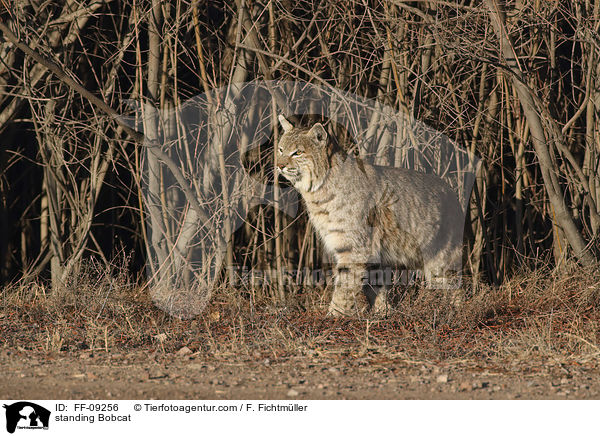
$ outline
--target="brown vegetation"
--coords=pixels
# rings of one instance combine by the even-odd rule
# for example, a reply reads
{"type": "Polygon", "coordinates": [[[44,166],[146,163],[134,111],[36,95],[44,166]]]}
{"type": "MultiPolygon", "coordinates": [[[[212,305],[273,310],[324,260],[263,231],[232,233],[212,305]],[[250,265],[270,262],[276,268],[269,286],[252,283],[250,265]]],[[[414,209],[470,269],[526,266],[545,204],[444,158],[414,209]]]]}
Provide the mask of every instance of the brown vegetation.
{"type": "Polygon", "coordinates": [[[328,295],[306,294],[283,307],[270,300],[245,298],[236,290],[225,288],[219,290],[203,315],[190,320],[177,319],[156,308],[144,290],[131,284],[120,271],[104,271],[101,265],[89,263],[81,275],[70,281],[61,292],[51,292],[43,286],[16,286],[5,289],[0,308],[0,331],[5,347],[24,351],[68,354],[80,351],[120,353],[138,349],[163,353],[173,353],[184,347],[201,354],[204,358],[221,360],[259,354],[262,358],[279,359],[305,353],[376,354],[389,357],[435,362],[461,360],[484,366],[497,366],[507,361],[524,362],[556,360],[566,363],[596,361],[599,352],[600,280],[597,268],[576,271],[566,275],[557,275],[546,269],[522,272],[498,289],[482,286],[457,312],[446,293],[404,288],[398,290],[397,304],[382,319],[336,320],[324,318],[328,295]]]}
{"type": "MultiPolygon", "coordinates": [[[[288,104],[275,98],[271,107],[245,108],[236,115],[235,94],[219,104],[210,90],[227,84],[259,79],[298,80],[374,98],[433,127],[484,159],[467,217],[470,274],[497,285],[522,267],[535,269],[539,263],[557,265],[572,257],[589,266],[597,255],[599,183],[598,64],[598,2],[487,1],[483,2],[318,2],[155,2],[151,5],[126,2],[97,2],[92,5],[16,2],[16,8],[4,11],[1,82],[0,130],[4,145],[1,162],[1,217],[8,234],[0,242],[0,278],[6,283],[22,276],[27,280],[50,277],[58,284],[85,258],[93,256],[107,264],[121,249],[134,252],[132,271],[168,260],[160,244],[173,244],[173,223],[162,223],[171,199],[155,205],[149,198],[177,185],[195,217],[208,220],[201,210],[215,186],[231,179],[230,164],[251,144],[227,143],[240,116],[251,118],[273,117],[288,104]],[[206,141],[193,147],[198,167],[173,165],[186,135],[172,138],[148,116],[140,121],[147,139],[171,143],[166,153],[157,146],[137,147],[128,143],[129,127],[101,116],[86,100],[111,113],[127,113],[126,99],[132,98],[166,111],[190,97],[207,91],[206,112],[221,108],[201,132],[206,141]],[[148,196],[144,196],[142,170],[146,163],[152,176],[147,182],[148,196]],[[202,177],[203,185],[189,184],[192,177],[202,177]],[[142,223],[155,230],[152,241],[142,223]],[[35,47],[26,56],[17,47],[35,47]],[[177,184],[167,184],[172,174],[177,184]],[[84,92],[84,100],[72,91],[84,92]],[[147,259],[149,251],[159,258],[147,259]]],[[[319,267],[319,243],[303,218],[287,217],[266,204],[252,210],[243,205],[248,223],[227,250],[226,264],[276,271],[274,293],[283,300],[282,269],[319,267]]],[[[379,160],[386,154],[376,128],[369,126],[369,141],[358,150],[365,158],[379,160]]],[[[218,216],[225,240],[232,237],[234,217],[227,213],[218,216]]],[[[236,190],[221,190],[218,199],[226,210],[235,200],[236,190]]]]}
{"type": "MultiPolygon", "coordinates": [[[[217,358],[245,355],[277,359],[294,354],[380,355],[390,359],[434,361],[461,359],[499,367],[507,360],[554,359],[581,365],[598,357],[600,340],[598,251],[600,187],[600,1],[486,0],[482,1],[303,1],[271,0],[135,2],[124,0],[81,3],[14,1],[10,9],[0,9],[0,143],[0,220],[4,234],[0,240],[0,334],[7,348],[48,353],[88,350],[93,353],[135,348],[170,353],[183,348],[217,358]],[[254,152],[260,180],[269,180],[277,132],[268,131],[263,145],[237,138],[236,123],[272,120],[288,106],[276,96],[259,108],[235,105],[241,94],[232,83],[269,79],[301,81],[370,98],[441,132],[483,161],[467,211],[466,266],[474,285],[462,311],[454,311],[443,294],[403,289],[387,317],[379,320],[324,320],[323,309],[329,287],[285,286],[286,271],[326,267],[318,241],[304,214],[289,216],[267,204],[246,203],[231,169],[254,152]],[[201,284],[199,307],[206,308],[197,318],[177,319],[158,309],[149,296],[172,305],[171,287],[190,292],[190,278],[215,260],[210,247],[197,242],[199,231],[183,232],[191,221],[211,223],[201,234],[228,243],[219,274],[201,284]],[[104,116],[131,113],[128,98],[139,102],[151,114],[154,107],[163,113],[202,92],[202,112],[210,114],[205,125],[187,131],[178,118],[139,117],[133,127],[142,129],[146,138],[122,120],[104,116]],[[260,286],[237,286],[235,270],[271,272],[260,286]],[[239,201],[243,223],[236,233],[235,216],[228,207],[239,201]],[[233,93],[222,100],[211,90],[226,87],[233,93]],[[188,261],[199,251],[200,267],[188,261]],[[112,264],[126,256],[119,269],[112,264]]],[[[397,161],[398,152],[382,150],[381,132],[369,125],[368,140],[356,150],[364,159],[397,161]]],[[[279,202],[280,188],[276,179],[273,198],[279,202]]],[[[329,114],[312,113],[319,120],[329,114]]]]}

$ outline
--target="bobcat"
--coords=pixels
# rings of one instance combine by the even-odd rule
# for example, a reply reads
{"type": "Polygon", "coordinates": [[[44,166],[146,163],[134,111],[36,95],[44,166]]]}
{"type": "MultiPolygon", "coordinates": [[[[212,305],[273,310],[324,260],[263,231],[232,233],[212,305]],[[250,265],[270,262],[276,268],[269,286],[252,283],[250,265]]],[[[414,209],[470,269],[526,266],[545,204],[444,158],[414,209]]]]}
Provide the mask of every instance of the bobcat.
{"type": "Polygon", "coordinates": [[[438,280],[450,271],[460,272],[462,252],[463,213],[456,194],[440,177],[407,169],[375,166],[330,148],[327,132],[319,122],[308,128],[296,128],[280,114],[279,119],[284,131],[278,144],[277,169],[295,188],[304,199],[310,220],[323,242],[325,249],[335,258],[336,270],[333,295],[328,314],[334,316],[359,314],[369,306],[363,288],[368,265],[376,264],[422,271],[429,286],[447,287],[446,278],[442,278],[441,286],[438,280]]]}

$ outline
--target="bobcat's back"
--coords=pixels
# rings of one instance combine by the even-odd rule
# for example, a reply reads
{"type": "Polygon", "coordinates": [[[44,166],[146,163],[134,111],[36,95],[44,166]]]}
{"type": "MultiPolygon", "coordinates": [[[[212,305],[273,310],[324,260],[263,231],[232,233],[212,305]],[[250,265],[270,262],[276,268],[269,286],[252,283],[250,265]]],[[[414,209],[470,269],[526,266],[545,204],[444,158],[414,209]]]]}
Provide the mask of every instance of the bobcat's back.
{"type": "MultiPolygon", "coordinates": [[[[344,161],[340,161],[332,168],[319,189],[313,192],[302,193],[311,221],[323,240],[326,249],[338,259],[343,255],[354,255],[362,259],[368,252],[368,262],[415,269],[424,269],[427,264],[440,263],[439,259],[457,256],[460,261],[460,254],[454,253],[462,238],[455,229],[460,226],[461,208],[453,191],[438,177],[404,169],[379,167],[360,162],[351,156],[344,161]]],[[[456,271],[455,260],[450,267],[456,271]]],[[[437,270],[444,265],[435,265],[437,270]]]]}

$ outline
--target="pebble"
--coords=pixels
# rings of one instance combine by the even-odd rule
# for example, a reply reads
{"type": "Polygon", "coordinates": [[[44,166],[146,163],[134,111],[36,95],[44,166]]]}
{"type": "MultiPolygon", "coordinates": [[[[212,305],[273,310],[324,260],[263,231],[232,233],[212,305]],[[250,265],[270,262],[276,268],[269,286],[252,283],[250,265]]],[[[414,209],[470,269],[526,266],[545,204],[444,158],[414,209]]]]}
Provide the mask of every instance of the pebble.
{"type": "Polygon", "coordinates": [[[473,390],[478,389],[485,389],[490,387],[490,383],[486,381],[481,382],[477,381],[476,381],[472,383],[472,388],[473,390]]]}
{"type": "Polygon", "coordinates": [[[287,396],[290,397],[295,397],[299,395],[299,392],[293,389],[291,389],[287,392],[287,396]]]}
{"type": "Polygon", "coordinates": [[[437,376],[436,381],[439,383],[447,383],[448,381],[448,374],[441,374],[437,376]]]}
{"type": "Polygon", "coordinates": [[[185,346],[181,348],[175,353],[179,356],[185,356],[193,353],[191,349],[186,346],[185,346]]]}

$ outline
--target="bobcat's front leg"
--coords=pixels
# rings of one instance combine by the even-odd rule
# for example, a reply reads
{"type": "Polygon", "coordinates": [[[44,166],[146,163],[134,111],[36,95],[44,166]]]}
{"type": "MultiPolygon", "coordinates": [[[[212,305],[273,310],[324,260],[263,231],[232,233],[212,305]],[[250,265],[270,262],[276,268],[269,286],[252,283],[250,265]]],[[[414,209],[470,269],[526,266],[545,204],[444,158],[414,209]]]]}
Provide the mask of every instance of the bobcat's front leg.
{"type": "Polygon", "coordinates": [[[365,312],[368,306],[367,299],[363,291],[363,286],[367,271],[365,264],[342,264],[338,263],[336,267],[337,272],[335,277],[333,297],[327,315],[335,317],[344,316],[353,316],[361,314],[365,312]]]}

